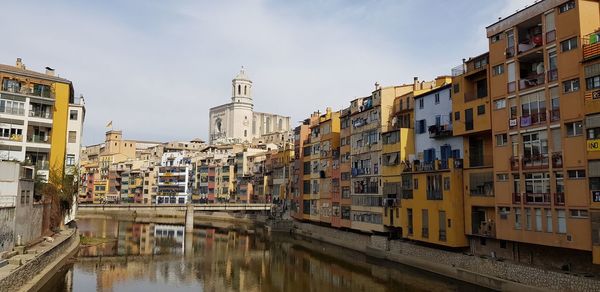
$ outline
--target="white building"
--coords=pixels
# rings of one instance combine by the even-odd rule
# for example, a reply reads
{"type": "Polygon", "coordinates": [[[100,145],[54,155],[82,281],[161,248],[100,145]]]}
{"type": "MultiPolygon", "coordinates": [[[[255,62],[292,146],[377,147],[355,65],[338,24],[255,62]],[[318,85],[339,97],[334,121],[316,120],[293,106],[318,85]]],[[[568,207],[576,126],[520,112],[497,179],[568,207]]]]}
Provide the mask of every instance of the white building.
{"type": "Polygon", "coordinates": [[[255,112],[253,107],[252,86],[252,82],[246,74],[243,67],[240,72],[232,81],[232,93],[231,102],[226,104],[211,108],[209,112],[209,144],[252,142],[253,138],[258,138],[262,136],[277,133],[281,133],[285,135],[290,131],[290,117],[283,116],[276,114],[255,112]]]}
{"type": "Polygon", "coordinates": [[[76,99],[74,103],[69,104],[69,119],[67,125],[67,139],[65,168],[67,173],[71,172],[73,168],[79,165],[82,146],[83,126],[85,118],[85,102],[83,96],[78,99],[76,99]]]}
{"type": "Polygon", "coordinates": [[[418,155],[412,160],[417,159],[423,164],[430,164],[437,160],[444,162],[449,158],[462,158],[463,154],[463,142],[462,137],[452,137],[452,122],[451,115],[452,111],[451,88],[451,84],[447,84],[436,89],[414,97],[415,124],[415,151],[418,155]]]}
{"type": "Polygon", "coordinates": [[[158,175],[158,193],[156,197],[156,204],[185,204],[190,200],[191,190],[193,184],[192,179],[192,165],[190,156],[184,151],[176,152],[164,153],[161,162],[158,175]]]}

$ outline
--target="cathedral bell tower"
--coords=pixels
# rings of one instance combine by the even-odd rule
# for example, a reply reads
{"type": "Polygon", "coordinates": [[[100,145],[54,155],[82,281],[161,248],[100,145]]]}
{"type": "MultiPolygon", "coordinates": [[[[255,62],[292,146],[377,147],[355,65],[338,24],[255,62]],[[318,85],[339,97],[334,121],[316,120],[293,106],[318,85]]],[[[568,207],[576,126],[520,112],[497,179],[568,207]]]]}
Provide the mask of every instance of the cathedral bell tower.
{"type": "Polygon", "coordinates": [[[232,81],[232,103],[244,103],[248,104],[253,108],[252,91],[252,82],[246,74],[245,67],[244,69],[243,65],[239,73],[232,81]]]}

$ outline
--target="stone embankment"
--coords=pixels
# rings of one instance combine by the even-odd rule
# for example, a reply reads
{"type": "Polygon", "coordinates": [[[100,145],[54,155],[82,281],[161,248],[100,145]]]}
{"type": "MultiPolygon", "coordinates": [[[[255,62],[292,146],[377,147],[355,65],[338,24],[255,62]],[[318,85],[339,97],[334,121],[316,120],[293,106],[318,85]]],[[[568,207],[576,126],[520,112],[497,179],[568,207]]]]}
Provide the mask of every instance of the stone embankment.
{"type": "Polygon", "coordinates": [[[37,291],[77,252],[79,244],[79,237],[77,229],[68,229],[60,232],[53,236],[53,242],[41,242],[28,249],[21,249],[18,255],[13,255],[7,260],[7,264],[0,268],[0,291],[37,291]]]}
{"type": "Polygon", "coordinates": [[[596,291],[600,291],[600,281],[594,279],[567,274],[514,263],[506,262],[421,246],[410,242],[398,240],[390,240],[383,236],[359,234],[311,224],[295,222],[292,232],[295,234],[337,245],[364,253],[371,256],[389,260],[474,284],[502,291],[596,291]]]}

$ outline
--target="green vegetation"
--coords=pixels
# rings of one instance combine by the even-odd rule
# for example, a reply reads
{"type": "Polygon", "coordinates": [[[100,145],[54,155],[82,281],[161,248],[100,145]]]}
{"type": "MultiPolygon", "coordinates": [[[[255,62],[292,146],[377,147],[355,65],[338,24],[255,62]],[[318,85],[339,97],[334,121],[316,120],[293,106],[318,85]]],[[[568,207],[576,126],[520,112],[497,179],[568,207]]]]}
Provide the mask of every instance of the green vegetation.
{"type": "Polygon", "coordinates": [[[80,244],[84,246],[92,246],[110,242],[117,240],[114,238],[108,238],[94,237],[90,237],[82,235],[80,235],[80,244]]]}

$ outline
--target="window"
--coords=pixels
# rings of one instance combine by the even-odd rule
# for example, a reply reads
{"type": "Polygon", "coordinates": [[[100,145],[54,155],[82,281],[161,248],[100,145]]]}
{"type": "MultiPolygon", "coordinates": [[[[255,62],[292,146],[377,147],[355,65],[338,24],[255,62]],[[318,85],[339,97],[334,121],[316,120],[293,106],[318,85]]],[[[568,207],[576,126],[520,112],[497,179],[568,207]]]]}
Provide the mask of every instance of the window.
{"type": "Polygon", "coordinates": [[[481,105],[477,107],[477,113],[478,115],[482,115],[485,114],[485,105],[481,105]]]}
{"type": "Polygon", "coordinates": [[[585,170],[569,170],[567,171],[569,179],[579,179],[584,178],[586,177],[585,170]]]}
{"type": "Polygon", "coordinates": [[[500,64],[500,65],[493,66],[492,70],[493,72],[493,76],[502,75],[504,72],[504,64],[500,64]]]}
{"type": "Polygon", "coordinates": [[[527,230],[531,230],[532,226],[531,225],[531,210],[530,208],[526,208],[525,210],[526,220],[526,228],[527,230]]]}
{"type": "Polygon", "coordinates": [[[504,99],[501,99],[494,101],[494,105],[496,110],[502,109],[506,108],[506,100],[504,99]]]}
{"type": "Polygon", "coordinates": [[[496,137],[496,146],[503,146],[507,145],[508,139],[507,134],[497,134],[496,137]]]}
{"type": "Polygon", "coordinates": [[[419,179],[415,178],[413,184],[413,189],[418,189],[418,180],[419,179]]]}
{"type": "Polygon", "coordinates": [[[77,110],[70,110],[70,114],[69,116],[70,120],[77,120],[78,118],[78,114],[77,110]]]}
{"type": "Polygon", "coordinates": [[[562,52],[566,52],[577,48],[577,37],[573,37],[560,43],[562,52]]]}
{"type": "Polygon", "coordinates": [[[428,232],[429,226],[428,213],[428,209],[422,209],[422,234],[421,234],[423,238],[428,238],[429,236],[428,232]]]}
{"type": "Polygon", "coordinates": [[[74,166],[75,164],[75,155],[71,154],[67,154],[66,159],[66,165],[69,166],[74,166]]]}
{"type": "Polygon", "coordinates": [[[559,6],[559,13],[563,13],[575,8],[575,1],[569,1],[559,6]]]}
{"type": "Polygon", "coordinates": [[[535,231],[542,231],[542,214],[541,209],[537,208],[534,209],[535,217],[535,231]]]}
{"type": "Polygon", "coordinates": [[[468,131],[472,130],[474,129],[473,118],[473,110],[472,108],[470,109],[466,109],[465,112],[465,130],[468,131]]]}
{"type": "Polygon", "coordinates": [[[419,109],[423,109],[424,107],[424,99],[422,98],[420,99],[419,100],[419,109]]]}
{"type": "Polygon", "coordinates": [[[408,235],[412,235],[413,233],[413,217],[412,210],[413,209],[409,208],[407,210],[407,219],[408,231],[408,235]]]}
{"type": "Polygon", "coordinates": [[[417,134],[421,134],[426,132],[426,120],[424,119],[417,121],[417,134]]]}
{"type": "Polygon", "coordinates": [[[458,111],[454,113],[454,120],[456,121],[460,120],[460,112],[458,111]]]}
{"type": "Polygon", "coordinates": [[[586,89],[589,90],[600,88],[600,75],[599,75],[587,78],[586,79],[586,89]]]}
{"type": "Polygon", "coordinates": [[[589,216],[588,211],[586,210],[575,209],[571,209],[570,212],[570,217],[573,218],[578,218],[576,219],[584,218],[588,218],[589,216]]]}
{"type": "Polygon", "coordinates": [[[552,210],[548,208],[545,209],[546,219],[546,232],[553,232],[553,225],[552,210]]]}
{"type": "Polygon", "coordinates": [[[567,137],[569,137],[578,136],[583,134],[583,126],[581,121],[576,121],[578,122],[566,123],[565,125],[567,133],[567,137]]]}
{"type": "Polygon", "coordinates": [[[440,97],[439,93],[435,93],[435,104],[439,104],[440,102],[440,97]]]}
{"type": "Polygon", "coordinates": [[[496,176],[496,180],[499,182],[504,182],[508,181],[508,174],[504,173],[502,174],[497,174],[496,176]]]}
{"type": "Polygon", "coordinates": [[[521,229],[521,209],[519,208],[515,208],[515,229],[521,229]]]}
{"type": "Polygon", "coordinates": [[[495,43],[499,41],[500,39],[501,41],[501,33],[494,35],[491,37],[490,36],[491,43],[495,43]]]}
{"type": "Polygon", "coordinates": [[[459,84],[457,83],[453,85],[453,92],[454,94],[459,93],[460,89],[459,84]]]}
{"type": "Polygon", "coordinates": [[[579,85],[580,87],[579,80],[580,79],[571,79],[573,80],[568,80],[563,82],[563,89],[564,93],[566,93],[575,92],[579,90],[579,85]]]}
{"type": "Polygon", "coordinates": [[[498,211],[500,216],[500,219],[505,220],[507,219],[510,213],[510,207],[499,207],[498,211]]]}
{"type": "Polygon", "coordinates": [[[567,232],[566,227],[566,219],[565,210],[557,210],[557,214],[558,228],[557,232],[560,233],[565,233],[567,232]]]}
{"type": "Polygon", "coordinates": [[[77,137],[76,138],[77,134],[76,131],[69,131],[68,134],[68,143],[76,143],[77,137]]]}

